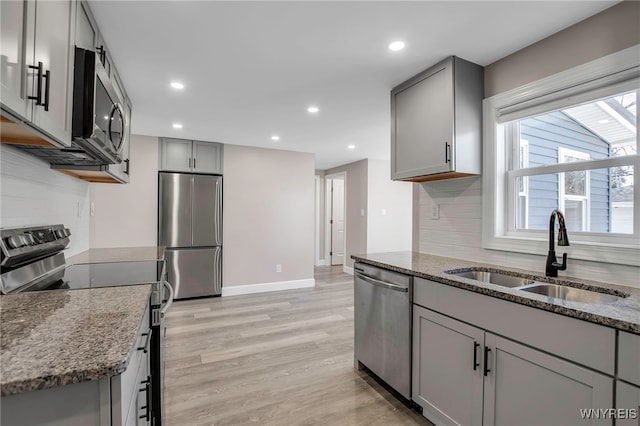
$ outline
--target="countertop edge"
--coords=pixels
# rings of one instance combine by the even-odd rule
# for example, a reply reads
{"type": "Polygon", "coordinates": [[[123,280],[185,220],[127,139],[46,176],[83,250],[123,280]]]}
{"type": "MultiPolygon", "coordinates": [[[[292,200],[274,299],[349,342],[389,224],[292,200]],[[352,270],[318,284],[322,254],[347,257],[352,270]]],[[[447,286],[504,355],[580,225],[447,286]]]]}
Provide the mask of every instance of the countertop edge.
{"type": "MultiPolygon", "coordinates": [[[[631,323],[626,321],[591,312],[585,312],[570,307],[557,305],[525,295],[520,295],[468,283],[460,279],[444,277],[410,269],[359,255],[350,255],[353,260],[397,272],[437,282],[443,284],[500,299],[578,319],[632,333],[640,336],[640,324],[631,323]]],[[[450,258],[458,262],[464,262],[475,265],[479,262],[450,258]]],[[[487,269],[498,269],[495,265],[485,264],[487,269]]],[[[612,285],[612,289],[616,290],[622,286],[612,285]]],[[[500,270],[507,270],[510,268],[500,268],[500,270]]],[[[601,283],[605,288],[607,283],[601,283]]]]}
{"type": "Polygon", "coordinates": [[[86,368],[73,368],[59,373],[42,375],[19,380],[3,380],[0,386],[0,396],[5,397],[22,393],[48,389],[66,385],[98,380],[113,377],[121,374],[125,372],[129,366],[129,362],[135,351],[135,346],[140,324],[144,318],[152,288],[151,284],[141,284],[138,285],[77,290],[64,290],[73,292],[102,290],[109,289],[121,289],[124,287],[138,287],[142,286],[147,287],[147,291],[143,294],[142,298],[147,301],[143,305],[137,321],[138,326],[125,344],[128,349],[123,358],[119,356],[118,358],[112,357],[95,366],[86,368]]]}

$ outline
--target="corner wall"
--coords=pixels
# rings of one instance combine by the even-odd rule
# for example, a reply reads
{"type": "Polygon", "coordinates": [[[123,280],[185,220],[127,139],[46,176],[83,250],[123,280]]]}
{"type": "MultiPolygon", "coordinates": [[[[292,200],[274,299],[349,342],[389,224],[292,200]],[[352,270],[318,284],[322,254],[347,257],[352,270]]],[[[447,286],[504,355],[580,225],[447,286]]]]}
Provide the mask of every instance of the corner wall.
{"type": "Polygon", "coordinates": [[[91,218],[90,224],[90,247],[95,248],[129,247],[155,246],[157,242],[157,213],[158,137],[135,135],[131,136],[130,158],[130,183],[123,185],[117,184],[91,183],[91,201],[94,205],[94,214],[91,218]]]}
{"type": "Polygon", "coordinates": [[[246,285],[304,281],[313,282],[315,253],[314,248],[315,218],[314,158],[312,154],[229,145],[224,147],[223,203],[223,286],[227,288],[246,285]],[[282,272],[276,272],[276,264],[281,264],[282,272]]]}

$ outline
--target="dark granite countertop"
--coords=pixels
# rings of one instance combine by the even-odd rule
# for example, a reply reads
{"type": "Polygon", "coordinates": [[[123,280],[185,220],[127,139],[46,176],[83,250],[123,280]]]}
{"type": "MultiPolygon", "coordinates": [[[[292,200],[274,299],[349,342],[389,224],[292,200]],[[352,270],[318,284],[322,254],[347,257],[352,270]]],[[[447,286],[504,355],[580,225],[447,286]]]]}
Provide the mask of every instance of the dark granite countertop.
{"type": "Polygon", "coordinates": [[[415,252],[392,252],[358,255],[351,255],[352,259],[368,264],[419,277],[498,298],[603,325],[640,335],[640,288],[630,287],[569,277],[550,278],[531,271],[476,262],[415,252]],[[477,281],[448,274],[444,271],[467,269],[471,267],[498,272],[508,271],[519,274],[523,274],[536,281],[566,285],[584,289],[629,296],[612,303],[604,304],[591,304],[566,301],[497,285],[477,281]]]}
{"type": "Polygon", "coordinates": [[[75,290],[63,290],[31,292],[0,296],[0,388],[2,396],[114,376],[125,372],[138,329],[149,300],[151,285],[128,286],[75,290]]]}
{"type": "Polygon", "coordinates": [[[70,257],[65,261],[69,264],[94,263],[101,263],[137,261],[164,260],[165,247],[161,246],[150,246],[148,247],[128,247],[106,248],[93,248],[70,257]]]}

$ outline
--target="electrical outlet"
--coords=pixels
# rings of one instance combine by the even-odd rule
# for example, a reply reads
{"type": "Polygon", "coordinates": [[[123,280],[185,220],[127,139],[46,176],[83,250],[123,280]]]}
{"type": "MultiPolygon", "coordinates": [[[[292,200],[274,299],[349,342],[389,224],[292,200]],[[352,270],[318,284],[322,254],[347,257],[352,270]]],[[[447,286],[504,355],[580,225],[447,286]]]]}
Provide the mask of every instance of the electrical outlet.
{"type": "Polygon", "coordinates": [[[94,202],[91,202],[90,205],[90,216],[92,216],[92,218],[95,214],[95,207],[94,202]]]}
{"type": "Polygon", "coordinates": [[[362,209],[360,211],[361,216],[364,217],[365,215],[365,211],[366,210],[362,209]]]}
{"type": "Polygon", "coordinates": [[[432,204],[431,217],[432,220],[439,220],[439,212],[440,208],[439,204],[434,204],[436,203],[432,204]]]}
{"type": "Polygon", "coordinates": [[[382,209],[381,210],[381,214],[382,216],[386,216],[386,209],[384,208],[382,209]]]}
{"type": "Polygon", "coordinates": [[[276,272],[278,273],[282,272],[282,265],[280,264],[276,264],[276,272]]]}

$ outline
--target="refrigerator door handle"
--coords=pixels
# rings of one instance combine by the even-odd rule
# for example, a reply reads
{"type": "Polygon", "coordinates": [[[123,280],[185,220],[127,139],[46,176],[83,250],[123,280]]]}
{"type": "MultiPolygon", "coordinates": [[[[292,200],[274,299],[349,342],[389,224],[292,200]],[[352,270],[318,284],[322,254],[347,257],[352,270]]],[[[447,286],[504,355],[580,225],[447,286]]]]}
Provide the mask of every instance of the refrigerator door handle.
{"type": "Polygon", "coordinates": [[[174,300],[174,291],[172,287],[168,281],[164,280],[163,282],[163,286],[167,288],[169,291],[169,297],[166,304],[164,306],[161,310],[161,315],[163,318],[169,308],[172,304],[174,300]]]}

